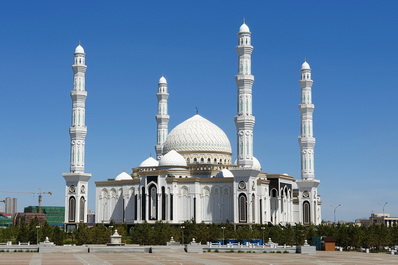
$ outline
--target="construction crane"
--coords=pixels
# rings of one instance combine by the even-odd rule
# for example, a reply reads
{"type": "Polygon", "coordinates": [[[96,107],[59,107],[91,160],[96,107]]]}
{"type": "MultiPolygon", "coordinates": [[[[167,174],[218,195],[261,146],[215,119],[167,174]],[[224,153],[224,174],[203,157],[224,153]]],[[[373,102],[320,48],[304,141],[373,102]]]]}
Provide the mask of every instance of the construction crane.
{"type": "Polygon", "coordinates": [[[0,191],[0,193],[16,193],[33,194],[38,194],[38,213],[41,213],[42,209],[41,208],[42,200],[42,196],[43,194],[47,194],[52,195],[52,192],[40,192],[42,191],[36,192],[29,192],[13,191],[0,191]]]}

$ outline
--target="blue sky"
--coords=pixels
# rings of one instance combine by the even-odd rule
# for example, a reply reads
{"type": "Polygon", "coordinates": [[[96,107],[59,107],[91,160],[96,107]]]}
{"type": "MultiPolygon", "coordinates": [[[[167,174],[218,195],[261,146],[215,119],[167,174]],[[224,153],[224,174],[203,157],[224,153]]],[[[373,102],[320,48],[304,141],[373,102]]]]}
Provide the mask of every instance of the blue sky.
{"type": "MultiPolygon", "coordinates": [[[[199,108],[200,114],[222,128],[228,136],[235,151],[236,86],[234,80],[237,70],[237,32],[244,16],[252,32],[253,53],[252,68],[255,77],[253,107],[256,122],[254,135],[255,155],[260,161],[266,173],[286,173],[300,178],[300,157],[298,141],[300,122],[298,106],[300,100],[299,71],[305,56],[313,69],[314,134],[317,141],[315,149],[315,173],[321,184],[319,188],[323,203],[322,214],[324,220],[333,220],[333,206],[342,205],[337,211],[337,219],[351,221],[357,218],[369,216],[371,212],[382,212],[382,205],[388,201],[384,211],[398,217],[397,195],[398,177],[397,149],[398,43],[398,1],[213,1],[3,1],[0,10],[0,88],[1,138],[0,158],[1,190],[24,191],[53,191],[53,196],[44,195],[44,205],[64,206],[64,180],[61,174],[69,171],[69,130],[70,126],[73,52],[80,39],[86,51],[88,69],[86,77],[87,107],[86,171],[91,173],[89,208],[94,210],[94,181],[113,178],[124,170],[128,172],[153,153],[156,138],[157,82],[163,72],[169,83],[170,129],[195,114],[195,106],[199,108]]],[[[0,197],[17,196],[20,211],[26,206],[37,204],[37,196],[1,193],[0,197]]]]}

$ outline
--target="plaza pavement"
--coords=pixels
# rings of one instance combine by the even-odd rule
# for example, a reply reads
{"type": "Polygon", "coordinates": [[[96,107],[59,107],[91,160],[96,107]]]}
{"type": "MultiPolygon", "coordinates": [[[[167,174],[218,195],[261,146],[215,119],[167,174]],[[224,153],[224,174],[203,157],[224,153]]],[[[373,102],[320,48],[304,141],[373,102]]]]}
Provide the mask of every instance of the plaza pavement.
{"type": "Polygon", "coordinates": [[[370,264],[374,265],[385,264],[398,264],[398,255],[391,255],[383,253],[336,252],[319,252],[315,255],[289,254],[273,253],[202,253],[198,254],[190,253],[53,253],[49,254],[35,253],[20,253],[0,253],[0,264],[3,265],[37,265],[41,264],[52,265],[118,265],[127,264],[176,265],[185,264],[190,265],[203,264],[207,265],[242,264],[270,264],[274,265],[283,264],[318,264],[325,265],[348,264],[370,264]]]}

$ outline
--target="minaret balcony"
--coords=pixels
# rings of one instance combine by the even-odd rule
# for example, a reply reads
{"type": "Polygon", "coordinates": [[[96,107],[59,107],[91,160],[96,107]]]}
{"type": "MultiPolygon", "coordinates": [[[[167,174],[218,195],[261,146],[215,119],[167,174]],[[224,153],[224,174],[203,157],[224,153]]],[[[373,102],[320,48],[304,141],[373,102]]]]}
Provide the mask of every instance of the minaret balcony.
{"type": "Polygon", "coordinates": [[[299,81],[300,83],[301,88],[310,87],[312,86],[313,82],[313,80],[301,80],[299,81]]]}
{"type": "Polygon", "coordinates": [[[245,86],[247,89],[251,89],[252,86],[254,81],[254,77],[253,75],[249,75],[238,74],[235,78],[236,83],[239,89],[245,89],[245,86]]]}
{"type": "Polygon", "coordinates": [[[157,94],[157,99],[160,100],[167,100],[169,96],[169,94],[167,93],[157,93],[156,96],[157,94]]]}
{"type": "Polygon", "coordinates": [[[242,130],[253,130],[253,129],[255,122],[255,117],[252,115],[238,115],[240,116],[235,116],[235,121],[236,127],[242,130]]]}
{"type": "Polygon", "coordinates": [[[236,74],[235,80],[238,81],[243,80],[241,81],[247,80],[251,80],[253,83],[254,79],[254,76],[250,74],[249,75],[247,74],[238,74],[237,76],[236,74]]]}
{"type": "Polygon", "coordinates": [[[87,127],[85,126],[72,126],[71,128],[70,126],[69,133],[71,138],[75,139],[79,138],[80,139],[84,139],[86,137],[87,131],[87,127]]]}
{"type": "Polygon", "coordinates": [[[83,91],[72,90],[71,93],[71,97],[73,101],[85,101],[85,100],[87,96],[87,91],[81,90],[83,91]]]}
{"type": "Polygon", "coordinates": [[[312,113],[314,109],[314,104],[299,104],[299,109],[301,113],[310,112],[312,113]]]}
{"type": "Polygon", "coordinates": [[[298,137],[298,141],[299,143],[301,148],[308,149],[313,149],[315,145],[316,141],[314,137],[308,136],[300,136],[298,137]]]}
{"type": "Polygon", "coordinates": [[[85,73],[87,68],[87,66],[85,65],[72,65],[73,72],[75,73],[75,74],[79,72],[81,73],[85,73]]]}
{"type": "Polygon", "coordinates": [[[251,54],[253,50],[253,46],[249,45],[239,45],[241,46],[237,46],[236,49],[237,51],[239,56],[242,56],[246,54],[251,54]]]}
{"type": "Polygon", "coordinates": [[[157,122],[160,123],[165,123],[169,121],[170,117],[169,115],[167,115],[159,114],[155,116],[157,122]]]}

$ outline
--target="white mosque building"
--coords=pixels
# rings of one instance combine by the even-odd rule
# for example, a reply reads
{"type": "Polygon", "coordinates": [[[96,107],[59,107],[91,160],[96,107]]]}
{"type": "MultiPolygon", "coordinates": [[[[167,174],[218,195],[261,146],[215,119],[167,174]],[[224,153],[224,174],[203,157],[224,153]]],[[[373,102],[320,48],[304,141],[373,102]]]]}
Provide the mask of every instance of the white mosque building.
{"type": "MultiPolygon", "coordinates": [[[[166,79],[162,76],[159,81],[157,96],[158,100],[156,158],[148,157],[129,174],[124,171],[115,178],[96,182],[96,223],[107,223],[111,222],[133,224],[146,222],[151,223],[162,221],[174,224],[180,224],[188,220],[207,223],[261,224],[321,224],[321,203],[317,188],[320,182],[314,176],[314,144],[312,115],[314,108],[312,101],[312,89],[311,69],[307,62],[303,63],[301,69],[301,103],[299,107],[301,115],[301,134],[299,141],[301,152],[301,179],[297,181],[294,177],[284,174],[269,174],[264,172],[260,163],[254,156],[253,128],[256,120],[252,112],[252,86],[255,78],[251,73],[251,56],[253,48],[250,29],[244,22],[239,31],[237,51],[239,60],[238,73],[235,77],[238,90],[237,99],[237,115],[235,115],[237,156],[234,162],[230,141],[222,129],[205,118],[197,114],[182,122],[169,132],[168,127],[168,88],[166,79]]],[[[72,67],[74,72],[74,88],[71,93],[73,104],[72,125],[70,129],[71,145],[70,173],[63,174],[66,181],[65,218],[66,226],[72,228],[81,222],[87,222],[87,187],[91,174],[84,173],[84,155],[86,130],[85,121],[85,100],[87,96],[85,89],[85,53],[80,44],[75,51],[75,60],[72,67]]]]}

